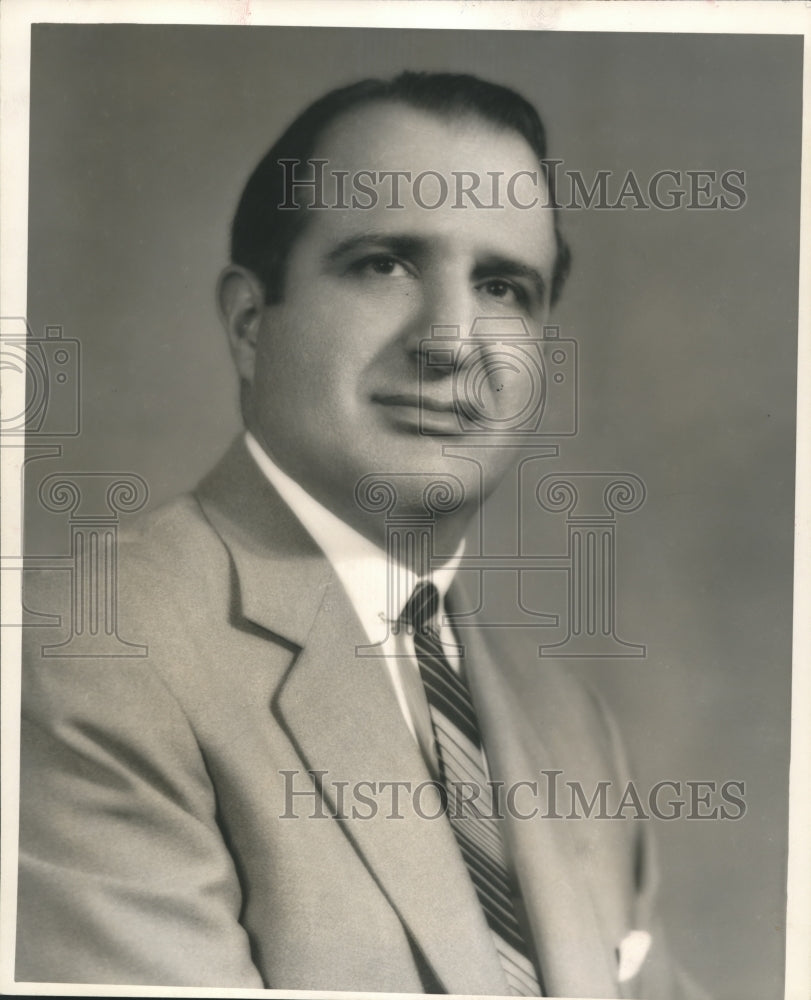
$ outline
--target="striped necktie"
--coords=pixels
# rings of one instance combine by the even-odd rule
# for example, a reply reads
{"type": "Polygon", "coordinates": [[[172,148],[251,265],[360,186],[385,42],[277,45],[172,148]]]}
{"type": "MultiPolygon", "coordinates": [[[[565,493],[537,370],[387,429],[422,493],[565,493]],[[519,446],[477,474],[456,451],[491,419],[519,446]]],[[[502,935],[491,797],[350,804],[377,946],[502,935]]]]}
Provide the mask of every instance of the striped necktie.
{"type": "Polygon", "coordinates": [[[493,805],[492,787],[488,784],[483,753],[474,707],[464,677],[453,669],[443,649],[434,619],[438,608],[438,591],[432,583],[423,581],[417,584],[401,619],[413,633],[415,652],[429,707],[441,780],[448,795],[448,814],[452,828],[484,912],[512,994],[520,996],[541,996],[540,985],[515,908],[517,889],[509,873],[501,834],[493,805]]]}

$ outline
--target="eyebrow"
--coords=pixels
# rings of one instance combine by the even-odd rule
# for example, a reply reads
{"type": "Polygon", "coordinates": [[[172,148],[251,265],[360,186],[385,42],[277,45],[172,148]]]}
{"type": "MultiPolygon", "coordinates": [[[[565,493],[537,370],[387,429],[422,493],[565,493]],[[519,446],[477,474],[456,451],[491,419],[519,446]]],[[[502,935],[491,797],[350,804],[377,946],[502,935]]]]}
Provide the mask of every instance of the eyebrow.
{"type": "MultiPolygon", "coordinates": [[[[344,239],[325,254],[324,260],[330,263],[335,262],[360,248],[378,247],[403,256],[412,256],[425,251],[429,242],[422,237],[371,230],[344,239]]],[[[547,289],[547,280],[538,268],[516,259],[498,254],[489,254],[476,263],[473,272],[473,280],[480,280],[493,275],[522,278],[531,282],[540,298],[544,300],[547,289]]]]}
{"type": "Polygon", "coordinates": [[[334,262],[359,248],[377,246],[403,255],[416,253],[426,248],[427,241],[421,238],[404,234],[395,234],[371,230],[345,239],[341,241],[325,255],[324,259],[328,262],[334,262]]]}

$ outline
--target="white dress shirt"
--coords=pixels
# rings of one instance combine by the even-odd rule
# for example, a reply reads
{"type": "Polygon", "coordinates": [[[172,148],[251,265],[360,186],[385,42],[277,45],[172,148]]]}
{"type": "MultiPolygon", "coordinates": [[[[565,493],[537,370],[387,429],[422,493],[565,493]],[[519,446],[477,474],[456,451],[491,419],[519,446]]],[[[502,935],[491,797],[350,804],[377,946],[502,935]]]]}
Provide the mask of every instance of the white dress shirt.
{"type": "MultiPolygon", "coordinates": [[[[273,461],[250,432],[246,432],[245,439],[248,450],[262,472],[325,554],[344,588],[372,646],[380,646],[401,712],[431,771],[437,773],[433,735],[428,707],[411,637],[404,632],[394,635],[391,630],[387,610],[391,571],[397,572],[396,593],[402,596],[402,606],[393,610],[398,618],[419,579],[412,570],[400,564],[391,564],[385,552],[318,502],[273,461]]],[[[452,655],[455,643],[451,627],[445,623],[445,598],[464,551],[464,539],[454,556],[441,567],[432,571],[431,578],[439,593],[440,638],[449,654],[448,659],[456,670],[460,661],[452,655]]]]}

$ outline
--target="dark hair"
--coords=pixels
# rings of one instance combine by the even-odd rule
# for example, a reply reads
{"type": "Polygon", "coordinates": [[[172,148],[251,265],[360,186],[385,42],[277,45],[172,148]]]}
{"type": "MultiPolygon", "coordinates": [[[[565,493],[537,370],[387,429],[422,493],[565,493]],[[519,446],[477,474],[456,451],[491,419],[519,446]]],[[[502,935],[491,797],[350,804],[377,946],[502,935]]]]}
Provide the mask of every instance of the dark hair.
{"type": "Polygon", "coordinates": [[[550,296],[552,304],[557,299],[569,269],[570,253],[559,227],[559,210],[556,205],[553,188],[554,176],[546,168],[546,139],[544,127],[535,108],[515,91],[466,74],[405,72],[390,80],[368,79],[331,91],[310,105],[291,124],[255,168],[242,193],[232,225],[231,238],[231,261],[255,273],[264,284],[266,300],[270,304],[282,299],[286,259],[309,213],[279,209],[286,199],[284,170],[279,161],[292,160],[304,163],[315,155],[317,143],[325,130],[338,116],[351,109],[381,101],[400,103],[440,115],[474,115],[501,128],[512,129],[524,138],[537,156],[549,189],[549,201],[553,208],[557,251],[550,296]]]}

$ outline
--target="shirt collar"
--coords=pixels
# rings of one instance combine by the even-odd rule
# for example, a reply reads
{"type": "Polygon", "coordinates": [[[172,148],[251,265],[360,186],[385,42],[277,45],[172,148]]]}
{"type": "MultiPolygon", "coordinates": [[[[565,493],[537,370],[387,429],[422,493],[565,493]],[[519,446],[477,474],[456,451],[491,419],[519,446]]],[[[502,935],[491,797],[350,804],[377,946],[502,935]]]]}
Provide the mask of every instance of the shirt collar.
{"type": "MultiPolygon", "coordinates": [[[[393,576],[389,579],[389,560],[384,550],[366,538],[316,500],[274,462],[249,431],[244,434],[247,449],[261,471],[322,550],[337,574],[372,644],[383,642],[389,633],[387,599],[390,584],[396,599],[391,601],[395,619],[399,617],[418,580],[413,571],[397,563],[393,564],[393,576]]],[[[462,558],[464,547],[464,538],[453,557],[433,572],[431,578],[439,593],[441,606],[462,558]]]]}

